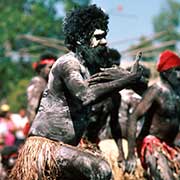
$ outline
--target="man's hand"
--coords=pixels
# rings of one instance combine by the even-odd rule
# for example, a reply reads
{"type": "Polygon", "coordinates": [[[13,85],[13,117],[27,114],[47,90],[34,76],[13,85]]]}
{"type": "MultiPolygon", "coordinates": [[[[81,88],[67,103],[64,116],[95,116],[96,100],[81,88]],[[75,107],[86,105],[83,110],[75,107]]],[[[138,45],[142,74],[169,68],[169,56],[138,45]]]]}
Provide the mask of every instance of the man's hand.
{"type": "Polygon", "coordinates": [[[118,161],[118,167],[122,169],[123,172],[125,172],[126,161],[124,160],[122,161],[118,161]]]}
{"type": "Polygon", "coordinates": [[[128,174],[133,174],[136,168],[137,162],[136,161],[136,157],[134,156],[130,157],[132,158],[127,158],[125,165],[125,172],[130,173],[128,174]]]}
{"type": "Polygon", "coordinates": [[[140,59],[142,55],[141,51],[140,53],[138,53],[134,64],[131,69],[131,71],[129,71],[125,69],[121,68],[118,66],[114,66],[110,68],[101,68],[101,72],[95,74],[91,76],[89,80],[88,81],[89,85],[111,81],[121,79],[121,78],[129,76],[134,75],[135,79],[132,83],[133,84],[139,81],[142,75],[142,69],[140,65],[139,64],[140,59]]]}
{"type": "Polygon", "coordinates": [[[140,60],[142,56],[142,52],[138,52],[136,56],[135,62],[134,63],[131,69],[131,73],[133,73],[139,75],[140,78],[142,75],[142,68],[139,63],[140,60]]]}
{"type": "Polygon", "coordinates": [[[137,73],[139,68],[139,62],[142,56],[142,52],[138,52],[136,56],[136,58],[134,63],[131,69],[132,74],[133,73],[137,73]]]}
{"type": "Polygon", "coordinates": [[[120,66],[114,66],[110,68],[101,68],[101,72],[95,74],[91,76],[91,77],[88,81],[90,85],[98,83],[106,82],[115,80],[120,79],[123,77],[127,76],[131,73],[130,72],[124,69],[119,67],[120,66]]]}

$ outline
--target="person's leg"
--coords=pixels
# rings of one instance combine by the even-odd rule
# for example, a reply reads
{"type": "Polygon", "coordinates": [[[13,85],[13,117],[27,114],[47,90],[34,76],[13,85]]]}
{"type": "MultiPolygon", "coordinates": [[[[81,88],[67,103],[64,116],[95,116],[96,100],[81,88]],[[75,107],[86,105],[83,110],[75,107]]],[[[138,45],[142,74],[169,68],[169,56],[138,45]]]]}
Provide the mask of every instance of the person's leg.
{"type": "Polygon", "coordinates": [[[43,180],[48,179],[77,180],[111,180],[111,170],[109,165],[102,157],[96,156],[92,153],[81,150],[76,147],[64,144],[60,142],[50,140],[46,138],[32,136],[27,139],[24,145],[21,149],[17,158],[16,163],[11,172],[9,176],[9,180],[28,180],[35,180],[41,179],[43,180]]]}
{"type": "Polygon", "coordinates": [[[69,179],[88,180],[108,180],[112,179],[112,174],[111,169],[109,165],[103,158],[99,156],[95,156],[95,155],[89,152],[81,150],[75,147],[70,146],[63,144],[57,153],[58,165],[62,174],[62,179],[66,179],[71,180],[69,179]]]}
{"type": "Polygon", "coordinates": [[[173,173],[168,163],[168,161],[166,157],[160,152],[156,151],[154,154],[146,152],[145,158],[145,162],[147,166],[147,172],[148,176],[152,178],[152,179],[159,180],[175,180],[175,176],[174,178],[173,173]]]}

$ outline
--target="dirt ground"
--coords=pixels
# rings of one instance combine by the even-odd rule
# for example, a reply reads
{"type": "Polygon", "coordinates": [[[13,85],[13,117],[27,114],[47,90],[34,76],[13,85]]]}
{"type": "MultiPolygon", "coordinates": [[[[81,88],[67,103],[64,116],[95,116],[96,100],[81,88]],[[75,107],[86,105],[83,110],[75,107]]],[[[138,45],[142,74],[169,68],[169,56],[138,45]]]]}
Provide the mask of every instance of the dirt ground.
{"type": "MultiPolygon", "coordinates": [[[[109,140],[105,140],[101,141],[99,145],[103,155],[109,163],[112,169],[113,177],[114,175],[114,180],[145,180],[145,178],[143,176],[144,172],[143,167],[142,169],[139,159],[137,163],[137,168],[134,175],[124,174],[123,173],[122,169],[119,168],[117,162],[118,153],[118,149],[116,145],[114,140],[108,139],[109,140]]],[[[128,150],[127,145],[127,141],[123,140],[123,147],[125,154],[126,157],[127,155],[128,150]]]]}

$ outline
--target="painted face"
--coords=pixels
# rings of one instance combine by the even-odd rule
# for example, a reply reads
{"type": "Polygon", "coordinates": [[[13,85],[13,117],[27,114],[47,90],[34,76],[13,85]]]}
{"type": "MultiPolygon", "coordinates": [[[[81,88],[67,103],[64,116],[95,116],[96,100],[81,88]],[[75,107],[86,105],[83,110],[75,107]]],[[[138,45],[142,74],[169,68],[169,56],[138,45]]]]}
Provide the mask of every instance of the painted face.
{"type": "Polygon", "coordinates": [[[180,81],[180,67],[179,67],[175,70],[177,79],[179,79],[180,81]]]}
{"type": "Polygon", "coordinates": [[[172,69],[170,74],[168,78],[170,80],[168,81],[172,83],[171,84],[175,87],[179,89],[180,87],[180,67],[177,67],[172,69]]]}
{"type": "Polygon", "coordinates": [[[90,41],[90,47],[105,46],[107,44],[106,35],[105,31],[104,31],[100,29],[96,29],[94,32],[90,41]]]}

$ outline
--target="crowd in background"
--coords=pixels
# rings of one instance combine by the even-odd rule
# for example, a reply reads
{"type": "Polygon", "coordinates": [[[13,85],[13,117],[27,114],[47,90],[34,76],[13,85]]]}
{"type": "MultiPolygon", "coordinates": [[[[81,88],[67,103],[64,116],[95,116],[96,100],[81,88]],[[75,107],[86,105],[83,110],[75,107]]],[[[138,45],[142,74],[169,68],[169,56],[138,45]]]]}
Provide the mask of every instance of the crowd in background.
{"type": "Polygon", "coordinates": [[[0,179],[3,180],[7,178],[7,174],[14,164],[17,157],[18,151],[19,149],[23,144],[26,138],[26,134],[24,132],[24,128],[28,121],[25,108],[21,108],[18,113],[14,113],[12,112],[10,106],[5,103],[0,106],[0,161],[1,159],[0,166],[0,179]]]}
{"type": "Polygon", "coordinates": [[[26,114],[26,109],[23,109],[23,108],[19,110],[19,113],[15,113],[11,112],[10,106],[7,104],[2,104],[0,107],[0,142],[1,146],[11,146],[15,145],[18,146],[22,144],[24,142],[25,138],[24,132],[23,132],[25,125],[28,121],[26,114]]]}

